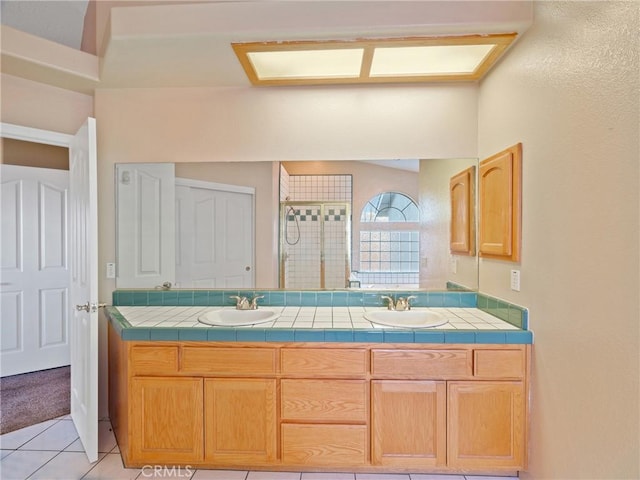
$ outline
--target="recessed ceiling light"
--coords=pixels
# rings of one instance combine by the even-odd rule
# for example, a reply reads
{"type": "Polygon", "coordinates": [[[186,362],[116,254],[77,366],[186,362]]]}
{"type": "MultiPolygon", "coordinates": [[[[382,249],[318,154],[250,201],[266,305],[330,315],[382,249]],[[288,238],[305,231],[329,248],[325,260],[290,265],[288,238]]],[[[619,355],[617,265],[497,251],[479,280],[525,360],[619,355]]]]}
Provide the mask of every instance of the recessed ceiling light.
{"type": "Polygon", "coordinates": [[[443,81],[473,81],[481,78],[515,38],[515,33],[506,34],[390,39],[373,39],[346,41],[320,41],[241,43],[231,44],[253,86],[254,85],[306,85],[340,83],[384,83],[443,81]]]}
{"type": "Polygon", "coordinates": [[[290,79],[297,78],[301,79],[316,78],[359,78],[364,49],[359,49],[343,49],[309,50],[248,52],[247,55],[257,75],[260,80],[275,79],[290,79]]]}

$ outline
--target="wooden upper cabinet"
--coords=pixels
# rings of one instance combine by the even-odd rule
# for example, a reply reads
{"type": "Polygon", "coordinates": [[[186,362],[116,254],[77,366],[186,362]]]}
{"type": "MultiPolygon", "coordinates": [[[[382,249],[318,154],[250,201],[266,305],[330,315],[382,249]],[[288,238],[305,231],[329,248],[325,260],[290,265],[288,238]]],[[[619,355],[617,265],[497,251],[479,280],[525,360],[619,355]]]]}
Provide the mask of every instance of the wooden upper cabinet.
{"type": "Polygon", "coordinates": [[[451,177],[450,182],[451,219],[450,224],[450,252],[453,254],[464,255],[475,255],[474,199],[475,191],[475,167],[472,166],[451,177]]]}
{"type": "Polygon", "coordinates": [[[519,143],[480,162],[479,174],[479,254],[483,257],[501,259],[516,262],[520,262],[521,238],[521,199],[522,167],[522,144],[519,143]]]}

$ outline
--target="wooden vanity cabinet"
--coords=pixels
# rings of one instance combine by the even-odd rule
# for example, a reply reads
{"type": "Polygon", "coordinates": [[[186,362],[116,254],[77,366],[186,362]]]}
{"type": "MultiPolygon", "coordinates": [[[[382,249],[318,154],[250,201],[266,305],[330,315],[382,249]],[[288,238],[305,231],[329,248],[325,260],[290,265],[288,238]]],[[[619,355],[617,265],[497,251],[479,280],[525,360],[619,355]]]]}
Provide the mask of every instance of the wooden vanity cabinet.
{"type": "Polygon", "coordinates": [[[530,346],[525,345],[377,344],[233,343],[124,341],[109,327],[110,374],[110,417],[126,467],[166,464],[209,468],[332,471],[339,469],[374,472],[406,471],[441,473],[485,473],[512,474],[526,467],[527,407],[530,346]]]}

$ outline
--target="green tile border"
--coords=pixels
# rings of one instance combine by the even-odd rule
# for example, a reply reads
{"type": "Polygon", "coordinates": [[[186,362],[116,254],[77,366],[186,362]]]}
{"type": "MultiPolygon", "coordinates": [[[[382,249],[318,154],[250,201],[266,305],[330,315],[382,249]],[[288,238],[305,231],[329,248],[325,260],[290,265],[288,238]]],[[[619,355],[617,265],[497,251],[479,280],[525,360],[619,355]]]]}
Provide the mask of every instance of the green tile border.
{"type": "Polygon", "coordinates": [[[218,306],[231,305],[235,302],[229,297],[236,295],[251,298],[262,295],[259,304],[265,306],[384,306],[383,296],[389,296],[393,298],[413,296],[412,304],[421,307],[475,307],[478,301],[478,293],[468,291],[442,291],[434,292],[412,291],[358,290],[330,291],[300,290],[234,290],[227,289],[223,290],[115,290],[112,294],[112,305],[117,306],[218,306]]]}
{"type": "Polygon", "coordinates": [[[477,297],[477,308],[503,320],[523,330],[528,330],[528,309],[524,307],[504,301],[494,297],[479,293],[477,297]]]}

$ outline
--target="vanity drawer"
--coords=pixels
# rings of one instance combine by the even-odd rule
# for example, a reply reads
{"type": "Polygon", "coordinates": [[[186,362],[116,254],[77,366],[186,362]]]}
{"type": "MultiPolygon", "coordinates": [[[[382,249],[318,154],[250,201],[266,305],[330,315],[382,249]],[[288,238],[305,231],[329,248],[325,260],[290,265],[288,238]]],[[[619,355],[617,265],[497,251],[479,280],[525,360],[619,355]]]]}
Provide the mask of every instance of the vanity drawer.
{"type": "Polygon", "coordinates": [[[367,419],[367,383],[363,380],[302,380],[282,379],[281,384],[281,420],[353,422],[360,422],[365,423],[367,419]]]}
{"type": "Polygon", "coordinates": [[[372,353],[372,375],[376,377],[423,378],[461,377],[472,376],[472,352],[467,350],[394,350],[374,349],[372,353]]]}
{"type": "Polygon", "coordinates": [[[366,464],[367,438],[367,427],[363,425],[300,425],[282,424],[282,460],[284,464],[291,465],[325,466],[329,467],[348,466],[360,466],[366,464]]]}
{"type": "Polygon", "coordinates": [[[130,352],[130,357],[131,375],[159,375],[176,374],[178,371],[178,346],[132,346],[130,352]]]}
{"type": "Polygon", "coordinates": [[[474,376],[478,376],[490,378],[523,378],[525,374],[525,354],[524,350],[474,350],[474,376]]]}
{"type": "Polygon", "coordinates": [[[281,349],[281,368],[283,374],[288,375],[339,376],[353,375],[362,376],[367,373],[367,351],[364,349],[321,349],[307,348],[303,349],[287,348],[281,349]]]}
{"type": "Polygon", "coordinates": [[[239,348],[199,347],[186,346],[182,348],[181,366],[180,370],[184,373],[208,375],[267,375],[276,373],[276,350],[271,348],[239,348]]]}

